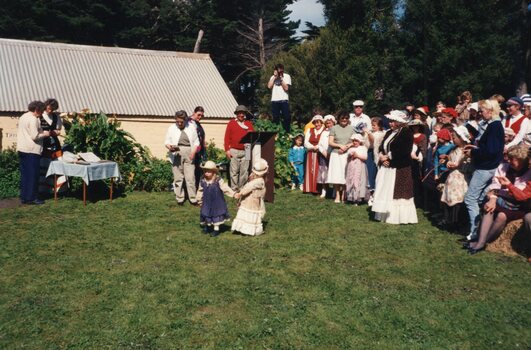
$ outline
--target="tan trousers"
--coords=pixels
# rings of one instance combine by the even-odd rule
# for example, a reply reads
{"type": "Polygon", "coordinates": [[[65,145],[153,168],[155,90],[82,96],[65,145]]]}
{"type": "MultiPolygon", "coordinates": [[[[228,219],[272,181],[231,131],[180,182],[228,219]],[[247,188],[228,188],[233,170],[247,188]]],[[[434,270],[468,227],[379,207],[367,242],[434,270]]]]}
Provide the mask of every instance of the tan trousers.
{"type": "Polygon", "coordinates": [[[186,190],[190,202],[194,204],[197,202],[196,197],[195,174],[194,176],[195,166],[192,159],[190,160],[191,147],[184,147],[180,146],[180,150],[175,153],[172,169],[174,180],[174,190],[177,202],[181,203],[185,201],[185,193],[184,186],[186,186],[186,190]]]}
{"type": "Polygon", "coordinates": [[[245,150],[237,150],[231,148],[230,151],[231,155],[230,166],[230,170],[231,188],[235,191],[237,191],[243,187],[247,181],[250,161],[245,159],[245,150]]]}

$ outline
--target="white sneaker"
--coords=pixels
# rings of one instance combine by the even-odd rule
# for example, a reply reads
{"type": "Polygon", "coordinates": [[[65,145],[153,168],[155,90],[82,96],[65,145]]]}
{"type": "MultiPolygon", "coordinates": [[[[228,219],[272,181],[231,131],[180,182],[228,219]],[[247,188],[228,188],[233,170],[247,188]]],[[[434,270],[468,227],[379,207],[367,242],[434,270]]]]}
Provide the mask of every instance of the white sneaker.
{"type": "Polygon", "coordinates": [[[326,191],[327,190],[323,189],[321,194],[320,197],[321,198],[325,198],[326,196],[326,191]]]}
{"type": "Polygon", "coordinates": [[[296,186],[293,182],[291,185],[291,190],[294,190],[296,186]]]}
{"type": "Polygon", "coordinates": [[[301,184],[300,186],[299,184],[299,188],[302,192],[303,190],[303,184],[301,184]]]}

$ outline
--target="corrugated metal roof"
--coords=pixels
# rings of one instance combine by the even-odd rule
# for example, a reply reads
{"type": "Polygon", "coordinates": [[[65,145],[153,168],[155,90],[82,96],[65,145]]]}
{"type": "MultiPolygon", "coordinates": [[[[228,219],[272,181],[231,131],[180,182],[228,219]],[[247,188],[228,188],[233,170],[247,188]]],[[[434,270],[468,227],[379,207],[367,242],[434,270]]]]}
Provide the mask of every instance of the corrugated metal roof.
{"type": "Polygon", "coordinates": [[[204,106],[207,117],[230,118],[237,103],[208,54],[203,54],[78,45],[6,39],[0,39],[0,111],[22,112],[27,110],[27,104],[33,100],[43,100],[52,96],[59,101],[61,112],[79,111],[85,107],[93,111],[122,115],[173,116],[176,111],[183,109],[190,113],[198,105],[204,106]]]}

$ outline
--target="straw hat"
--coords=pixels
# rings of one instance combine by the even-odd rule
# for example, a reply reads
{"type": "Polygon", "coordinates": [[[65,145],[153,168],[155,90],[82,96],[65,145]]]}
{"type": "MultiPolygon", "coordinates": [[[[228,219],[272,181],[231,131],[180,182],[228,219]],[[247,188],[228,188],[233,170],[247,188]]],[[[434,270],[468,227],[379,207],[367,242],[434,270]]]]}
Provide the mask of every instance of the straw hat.
{"type": "Polygon", "coordinates": [[[261,158],[254,162],[252,169],[252,172],[259,176],[261,176],[267,173],[268,169],[268,164],[266,160],[262,158],[261,158]]]}
{"type": "Polygon", "coordinates": [[[364,101],[360,100],[356,100],[353,102],[353,106],[355,107],[358,106],[362,106],[363,108],[364,104],[364,101]]]}
{"type": "Polygon", "coordinates": [[[246,106],[242,105],[238,105],[235,110],[234,113],[235,114],[237,114],[239,112],[244,112],[246,114],[250,114],[250,113],[246,106]]]}
{"type": "Polygon", "coordinates": [[[422,133],[425,132],[426,124],[424,124],[421,120],[415,119],[411,121],[408,124],[409,127],[416,126],[418,126],[420,128],[420,132],[422,133]]]}
{"type": "Polygon", "coordinates": [[[213,161],[208,161],[204,163],[205,164],[201,166],[202,170],[205,171],[209,170],[211,171],[218,172],[218,169],[216,165],[213,161]]]}

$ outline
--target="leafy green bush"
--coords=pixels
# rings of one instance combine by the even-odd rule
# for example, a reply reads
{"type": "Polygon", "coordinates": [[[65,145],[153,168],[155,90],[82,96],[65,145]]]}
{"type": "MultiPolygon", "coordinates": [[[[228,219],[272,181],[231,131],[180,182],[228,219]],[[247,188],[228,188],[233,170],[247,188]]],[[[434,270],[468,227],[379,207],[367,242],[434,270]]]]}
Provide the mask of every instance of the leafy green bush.
{"type": "Polygon", "coordinates": [[[0,152],[0,199],[6,198],[15,197],[19,195],[19,186],[20,178],[19,165],[19,161],[17,153],[14,147],[7,149],[0,152]]]}
{"type": "MultiPolygon", "coordinates": [[[[288,160],[288,154],[292,144],[292,137],[283,129],[281,125],[273,123],[271,120],[259,119],[254,122],[254,126],[257,131],[262,131],[277,132],[277,136],[275,142],[275,178],[274,180],[276,188],[286,186],[291,182],[291,177],[294,173],[294,170],[288,160]]],[[[293,125],[291,131],[291,135],[295,135],[302,132],[301,129],[293,125]]]]}
{"type": "Polygon", "coordinates": [[[120,128],[120,122],[115,118],[109,118],[103,113],[74,113],[67,116],[65,123],[65,128],[67,132],[65,140],[65,144],[72,146],[75,153],[82,152],[92,152],[102,158],[115,161],[121,164],[124,163],[135,162],[139,160],[145,160],[149,157],[149,153],[141,144],[137,143],[133,136],[120,128]]]}
{"type": "Polygon", "coordinates": [[[213,161],[217,164],[224,163],[228,163],[229,161],[226,156],[226,154],[223,149],[218,148],[212,138],[210,141],[206,143],[206,159],[209,160],[213,161]]]}
{"type": "Polygon", "coordinates": [[[132,166],[126,165],[124,170],[129,174],[128,179],[124,179],[128,185],[128,189],[132,190],[153,191],[166,191],[169,187],[173,180],[173,176],[171,167],[171,163],[166,160],[162,160],[155,158],[136,163],[132,166]]]}
{"type": "Polygon", "coordinates": [[[135,141],[133,136],[120,128],[120,122],[115,118],[109,118],[103,113],[73,113],[66,116],[64,123],[66,131],[65,143],[72,147],[75,153],[84,152],[92,152],[102,158],[114,161],[119,164],[122,180],[118,185],[127,191],[136,189],[155,190],[160,190],[167,187],[160,184],[167,178],[167,173],[150,155],[147,149],[135,141]],[[157,178],[158,174],[162,178],[157,178]]]}

